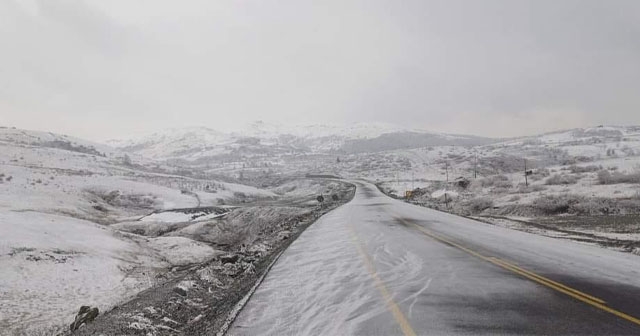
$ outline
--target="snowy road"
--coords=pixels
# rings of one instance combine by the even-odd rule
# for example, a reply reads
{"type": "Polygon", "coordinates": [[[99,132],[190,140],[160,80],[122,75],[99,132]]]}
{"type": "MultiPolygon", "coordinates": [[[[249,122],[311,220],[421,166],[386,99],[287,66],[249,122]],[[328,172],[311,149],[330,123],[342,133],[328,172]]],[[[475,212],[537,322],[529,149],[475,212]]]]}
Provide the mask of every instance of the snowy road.
{"type": "Polygon", "coordinates": [[[352,202],[326,215],[304,232],[284,253],[236,319],[228,335],[357,335],[548,334],[636,334],[640,334],[640,258],[640,257],[573,242],[545,237],[489,225],[397,201],[383,195],[370,183],[358,183],[356,195],[352,202]]]}

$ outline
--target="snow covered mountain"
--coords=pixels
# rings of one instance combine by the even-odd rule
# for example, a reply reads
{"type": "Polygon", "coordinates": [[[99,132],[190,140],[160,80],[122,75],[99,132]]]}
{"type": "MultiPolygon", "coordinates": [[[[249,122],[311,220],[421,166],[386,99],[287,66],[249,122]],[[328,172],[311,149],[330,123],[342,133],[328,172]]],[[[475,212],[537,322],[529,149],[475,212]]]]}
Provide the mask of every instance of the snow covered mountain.
{"type": "Polygon", "coordinates": [[[378,123],[362,123],[345,126],[314,125],[293,127],[266,123],[259,121],[248,125],[243,131],[223,132],[204,127],[172,129],[141,138],[123,141],[111,141],[110,144],[125,151],[157,159],[180,159],[190,161],[255,155],[335,153],[354,153],[377,152],[387,150],[416,148],[428,146],[455,145],[480,145],[496,142],[493,139],[471,136],[441,134],[420,130],[405,129],[391,125],[378,123]]]}
{"type": "Polygon", "coordinates": [[[37,131],[18,129],[14,127],[6,127],[0,126],[0,143],[22,146],[31,146],[53,148],[88,154],[103,156],[114,154],[115,149],[109,146],[70,136],[48,132],[37,131]]]}
{"type": "Polygon", "coordinates": [[[530,157],[539,156],[542,152],[555,151],[559,155],[570,157],[583,162],[594,160],[605,157],[623,157],[640,155],[640,126],[596,126],[598,127],[582,128],[552,132],[534,136],[509,139],[490,146],[501,152],[521,156],[528,152],[530,157]]]}

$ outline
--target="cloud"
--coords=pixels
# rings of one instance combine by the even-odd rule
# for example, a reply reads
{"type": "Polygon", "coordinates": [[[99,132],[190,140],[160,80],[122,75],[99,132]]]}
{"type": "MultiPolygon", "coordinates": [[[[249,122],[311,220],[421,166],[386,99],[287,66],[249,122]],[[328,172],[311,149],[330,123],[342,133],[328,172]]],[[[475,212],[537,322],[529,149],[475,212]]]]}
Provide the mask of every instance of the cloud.
{"type": "Polygon", "coordinates": [[[47,129],[101,140],[169,127],[201,125],[228,130],[254,120],[288,123],[341,123],[378,121],[437,131],[506,136],[596,124],[640,124],[639,104],[636,95],[640,88],[640,23],[634,13],[640,12],[640,3],[633,1],[405,1],[397,4],[384,1],[193,1],[178,4],[172,1],[81,1],[11,0],[0,3],[0,37],[3,47],[0,57],[0,123],[27,128],[47,129]]]}

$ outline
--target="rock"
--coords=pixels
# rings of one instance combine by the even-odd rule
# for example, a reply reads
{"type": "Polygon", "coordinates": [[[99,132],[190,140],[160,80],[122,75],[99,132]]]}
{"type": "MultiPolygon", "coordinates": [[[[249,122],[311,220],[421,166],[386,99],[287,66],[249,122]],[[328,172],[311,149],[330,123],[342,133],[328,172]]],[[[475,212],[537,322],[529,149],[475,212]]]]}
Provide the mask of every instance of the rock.
{"type": "Polygon", "coordinates": [[[77,330],[83,324],[91,322],[99,315],[99,311],[97,307],[92,308],[89,306],[81,306],[76,316],[74,322],[70,326],[70,330],[73,331],[77,330]]]}
{"type": "Polygon", "coordinates": [[[286,230],[278,233],[278,239],[281,240],[285,240],[289,238],[291,233],[290,231],[286,230]]]}
{"type": "Polygon", "coordinates": [[[196,271],[196,274],[199,279],[203,281],[210,282],[216,279],[216,273],[214,268],[212,267],[205,267],[196,271]]]}
{"type": "Polygon", "coordinates": [[[188,291],[196,287],[196,282],[192,280],[183,280],[176,285],[173,290],[176,293],[182,296],[187,296],[188,291]]]}
{"type": "Polygon", "coordinates": [[[272,248],[271,246],[264,243],[260,243],[250,246],[247,250],[247,252],[250,253],[255,256],[261,257],[266,254],[266,252],[270,251],[272,248]]]}
{"type": "Polygon", "coordinates": [[[241,266],[237,264],[233,264],[229,263],[230,264],[225,264],[225,266],[223,270],[222,269],[222,274],[230,276],[234,276],[241,272],[243,270],[241,266]]]}
{"type": "Polygon", "coordinates": [[[224,255],[220,256],[220,260],[222,264],[232,263],[236,263],[239,259],[239,255],[235,254],[226,254],[228,255],[224,255]]]}
{"type": "Polygon", "coordinates": [[[188,324],[191,324],[197,322],[202,319],[202,317],[205,315],[200,314],[199,315],[195,317],[189,321],[188,320],[188,324]]]}
{"type": "Polygon", "coordinates": [[[221,272],[220,271],[224,269],[223,267],[206,267],[197,271],[196,272],[197,276],[202,280],[214,285],[214,286],[219,288],[223,288],[225,287],[223,283],[217,278],[217,274],[221,272]]]}
{"type": "Polygon", "coordinates": [[[184,297],[188,296],[187,295],[187,291],[184,288],[180,287],[174,287],[173,292],[174,292],[184,297]]]}
{"type": "Polygon", "coordinates": [[[215,287],[222,288],[226,288],[226,287],[223,282],[216,278],[213,278],[211,282],[215,287]]]}
{"type": "Polygon", "coordinates": [[[243,265],[245,269],[243,273],[246,274],[255,274],[256,270],[254,265],[250,263],[245,263],[245,265],[243,265]]]}

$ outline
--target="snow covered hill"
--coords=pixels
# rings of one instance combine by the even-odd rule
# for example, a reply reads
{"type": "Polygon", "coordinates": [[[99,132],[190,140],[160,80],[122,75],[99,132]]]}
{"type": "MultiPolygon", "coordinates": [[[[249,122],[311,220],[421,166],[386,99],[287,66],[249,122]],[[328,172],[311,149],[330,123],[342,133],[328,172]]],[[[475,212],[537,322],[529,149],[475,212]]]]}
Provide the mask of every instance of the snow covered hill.
{"type": "Polygon", "coordinates": [[[292,127],[265,123],[260,121],[248,125],[243,131],[223,132],[204,127],[177,129],[171,129],[138,139],[110,141],[110,144],[124,151],[158,159],[179,159],[191,161],[222,160],[239,156],[274,155],[293,153],[315,154],[320,153],[360,153],[444,145],[478,145],[496,142],[492,139],[472,136],[439,134],[422,130],[405,129],[387,124],[373,123],[363,123],[346,126],[315,125],[292,127]]]}
{"type": "Polygon", "coordinates": [[[49,132],[35,131],[0,126],[0,143],[9,144],[20,146],[33,146],[53,148],[76,152],[103,156],[116,154],[116,150],[109,146],[66,135],[57,134],[49,132]]]}
{"type": "MultiPolygon", "coordinates": [[[[271,199],[278,196],[271,191],[199,177],[178,175],[173,168],[138,157],[126,160],[124,154],[108,146],[53,133],[6,128],[0,128],[0,270],[0,308],[0,334],[31,335],[46,335],[59,334],[69,326],[69,320],[81,305],[100,305],[101,309],[106,309],[155,283],[157,276],[173,266],[203,261],[220,252],[210,246],[187,237],[145,237],[120,231],[112,225],[124,221],[137,222],[140,217],[155,212],[178,208],[201,207],[259,199],[271,199]]],[[[145,225],[162,225],[161,220],[152,222],[146,221],[145,225]]]]}
{"type": "Polygon", "coordinates": [[[361,162],[367,159],[368,175],[380,182],[387,191],[393,191],[398,195],[405,195],[405,191],[422,188],[415,193],[415,201],[468,215],[472,214],[534,217],[560,215],[602,216],[613,215],[640,215],[640,126],[600,126],[547,133],[542,135],[516,138],[482,146],[468,147],[439,147],[387,152],[385,156],[371,155],[366,158],[357,158],[361,162]],[[446,191],[451,204],[445,205],[438,196],[446,191]],[[528,172],[525,178],[525,168],[528,172]]]}
{"type": "Polygon", "coordinates": [[[242,179],[243,183],[256,184],[268,177],[325,173],[345,177],[366,177],[375,180],[402,180],[415,179],[439,180],[447,178],[444,167],[448,165],[451,177],[517,173],[523,170],[523,159],[527,159],[529,168],[540,168],[602,161],[628,170],[638,163],[633,159],[640,154],[640,126],[601,126],[552,132],[539,135],[507,139],[494,139],[471,136],[450,135],[419,130],[410,130],[383,124],[359,124],[348,126],[310,126],[294,128],[258,122],[250,125],[242,132],[221,132],[206,128],[173,129],[140,139],[116,143],[119,149],[131,153],[201,169],[211,173],[242,179]]]}

